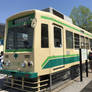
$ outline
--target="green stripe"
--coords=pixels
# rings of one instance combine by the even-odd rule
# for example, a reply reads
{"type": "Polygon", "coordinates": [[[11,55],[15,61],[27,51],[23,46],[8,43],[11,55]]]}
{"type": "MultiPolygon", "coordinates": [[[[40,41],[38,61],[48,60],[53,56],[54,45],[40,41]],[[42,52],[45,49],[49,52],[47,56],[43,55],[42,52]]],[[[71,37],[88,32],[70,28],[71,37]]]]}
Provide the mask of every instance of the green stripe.
{"type": "Polygon", "coordinates": [[[6,49],[5,52],[32,52],[33,49],[6,49]]]}
{"type": "MultiPolygon", "coordinates": [[[[53,18],[45,16],[41,16],[42,19],[45,19],[53,21],[58,23],[64,26],[68,27],[77,31],[81,33],[83,33],[79,30],[81,29],[78,29],[69,25],[66,24],[53,18]]],[[[92,35],[89,34],[84,32],[83,34],[88,35],[86,36],[92,37],[92,35]]]]}
{"type": "Polygon", "coordinates": [[[38,77],[38,73],[33,72],[35,73],[31,72],[25,72],[13,70],[0,70],[0,73],[3,74],[12,75],[17,77],[21,77],[34,78],[38,77]]]}
{"type": "Polygon", "coordinates": [[[43,69],[50,68],[61,65],[63,65],[75,62],[79,61],[79,56],[75,56],[73,57],[61,58],[54,59],[50,60],[48,60],[48,63],[44,66],[42,67],[43,69]]]}
{"type": "Polygon", "coordinates": [[[57,58],[61,58],[64,57],[62,58],[71,57],[78,56],[78,54],[73,54],[71,55],[65,55],[55,56],[51,56],[47,57],[47,58],[43,63],[41,66],[42,68],[48,61],[49,60],[57,58]]]}

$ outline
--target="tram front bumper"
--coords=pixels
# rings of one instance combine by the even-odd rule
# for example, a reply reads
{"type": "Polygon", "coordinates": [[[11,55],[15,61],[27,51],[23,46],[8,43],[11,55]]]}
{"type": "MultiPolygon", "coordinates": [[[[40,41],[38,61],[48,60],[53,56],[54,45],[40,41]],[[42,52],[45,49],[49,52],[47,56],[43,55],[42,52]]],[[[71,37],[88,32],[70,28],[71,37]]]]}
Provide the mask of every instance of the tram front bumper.
{"type": "Polygon", "coordinates": [[[0,73],[3,74],[11,75],[17,77],[32,78],[37,78],[38,76],[38,74],[34,72],[25,72],[14,70],[6,70],[2,69],[1,71],[0,69],[0,73]]]}

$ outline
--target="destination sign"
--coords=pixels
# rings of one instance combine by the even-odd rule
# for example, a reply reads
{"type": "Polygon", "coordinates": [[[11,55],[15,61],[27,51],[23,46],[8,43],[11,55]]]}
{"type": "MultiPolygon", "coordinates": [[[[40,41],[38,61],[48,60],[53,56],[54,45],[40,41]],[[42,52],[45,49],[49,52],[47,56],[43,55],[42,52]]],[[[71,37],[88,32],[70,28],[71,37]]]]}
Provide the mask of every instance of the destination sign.
{"type": "Polygon", "coordinates": [[[30,16],[26,16],[26,17],[19,18],[13,21],[14,26],[16,24],[18,24],[23,23],[28,21],[32,21],[30,20],[30,16]]]}
{"type": "Polygon", "coordinates": [[[31,24],[32,20],[34,19],[35,15],[33,12],[32,14],[24,16],[20,16],[16,18],[11,20],[8,22],[8,26],[9,28],[12,27],[20,26],[25,25],[31,24]]]}

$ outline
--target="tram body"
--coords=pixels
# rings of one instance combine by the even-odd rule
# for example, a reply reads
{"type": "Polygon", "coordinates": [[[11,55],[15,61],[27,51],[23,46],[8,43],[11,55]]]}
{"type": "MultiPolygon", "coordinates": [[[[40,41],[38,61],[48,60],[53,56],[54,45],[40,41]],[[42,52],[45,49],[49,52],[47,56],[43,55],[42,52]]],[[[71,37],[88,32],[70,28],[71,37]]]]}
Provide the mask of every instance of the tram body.
{"type": "MultiPolygon", "coordinates": [[[[73,73],[77,73],[77,68],[79,68],[79,48],[85,48],[89,51],[92,45],[92,34],[74,25],[55,15],[51,13],[43,11],[37,10],[33,10],[31,11],[25,11],[17,14],[8,18],[6,22],[5,36],[4,45],[4,63],[2,73],[9,75],[12,75],[14,79],[14,77],[18,77],[30,79],[37,79],[37,81],[45,81],[47,78],[50,82],[50,74],[54,75],[53,76],[53,80],[60,77],[60,76],[64,77],[63,79],[68,76],[70,79],[71,70],[74,69],[75,69],[73,73]]],[[[41,89],[41,87],[46,86],[50,84],[47,81],[47,85],[44,84],[46,83],[40,84],[38,82],[38,90],[42,90],[41,89]]],[[[12,81],[11,82],[11,87],[14,87],[12,81]]],[[[25,87],[23,84],[22,88],[24,91],[24,87],[25,87]]],[[[85,63],[85,61],[81,62],[84,63],[85,63]]]]}

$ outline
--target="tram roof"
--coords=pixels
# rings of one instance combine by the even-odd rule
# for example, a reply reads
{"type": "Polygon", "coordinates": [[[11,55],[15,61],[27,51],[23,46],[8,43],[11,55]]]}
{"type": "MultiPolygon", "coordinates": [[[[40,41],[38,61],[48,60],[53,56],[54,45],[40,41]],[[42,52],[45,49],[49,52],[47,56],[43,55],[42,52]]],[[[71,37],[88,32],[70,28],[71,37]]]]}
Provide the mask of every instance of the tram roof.
{"type": "MultiPolygon", "coordinates": [[[[32,12],[38,12],[44,14],[48,14],[56,16],[58,16],[52,13],[51,12],[53,11],[48,12],[43,9],[44,10],[40,10],[34,9],[32,10],[26,10],[22,12],[20,12],[16,14],[14,14],[14,15],[7,18],[7,21],[13,18],[13,19],[17,17],[15,16],[19,16],[20,14],[25,15],[25,13],[31,14],[29,13],[32,12]]],[[[91,35],[92,35],[92,33],[89,32],[71,23],[63,19],[64,18],[56,17],[58,18],[65,22],[66,23],[70,25],[75,27],[75,28],[79,29],[81,33],[85,33],[89,35],[91,35]]],[[[61,16],[63,16],[62,14],[61,16]]],[[[58,11],[57,10],[57,12],[58,12],[58,11]]],[[[92,36],[90,36],[90,37],[91,37],[92,36]]]]}

